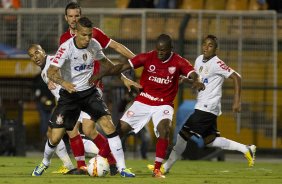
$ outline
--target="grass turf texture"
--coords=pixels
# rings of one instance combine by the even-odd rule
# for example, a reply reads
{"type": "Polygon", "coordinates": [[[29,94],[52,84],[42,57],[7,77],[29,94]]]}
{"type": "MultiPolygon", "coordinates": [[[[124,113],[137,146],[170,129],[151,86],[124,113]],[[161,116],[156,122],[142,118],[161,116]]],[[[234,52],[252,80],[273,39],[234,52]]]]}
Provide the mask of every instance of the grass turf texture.
{"type": "Polygon", "coordinates": [[[84,184],[82,183],[108,184],[112,183],[117,184],[128,184],[139,183],[146,184],[144,183],[152,184],[156,183],[171,184],[190,184],[205,183],[220,184],[224,183],[231,184],[261,184],[274,184],[282,183],[282,163],[267,163],[259,162],[252,168],[247,168],[247,163],[242,161],[238,162],[234,162],[228,161],[229,162],[189,161],[178,161],[172,169],[165,179],[157,179],[151,177],[151,173],[146,166],[153,163],[153,161],[136,160],[127,160],[127,166],[132,167],[132,171],[136,174],[136,178],[122,178],[118,175],[114,176],[107,176],[103,178],[95,178],[88,176],[74,176],[58,174],[52,174],[52,171],[56,170],[61,165],[61,161],[57,158],[52,159],[52,164],[42,176],[38,177],[33,177],[30,175],[35,166],[41,162],[41,158],[37,157],[32,158],[30,157],[0,157],[0,184],[47,184],[58,184],[62,183],[67,184],[84,184]]]}

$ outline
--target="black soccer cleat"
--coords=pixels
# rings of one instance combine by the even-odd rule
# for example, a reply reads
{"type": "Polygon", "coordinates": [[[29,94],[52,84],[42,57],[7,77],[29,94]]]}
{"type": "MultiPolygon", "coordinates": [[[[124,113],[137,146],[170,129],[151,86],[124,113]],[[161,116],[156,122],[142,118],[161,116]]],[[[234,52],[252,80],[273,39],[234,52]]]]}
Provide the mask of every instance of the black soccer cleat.
{"type": "Polygon", "coordinates": [[[115,176],[118,172],[118,170],[116,166],[116,164],[112,164],[108,167],[110,167],[110,174],[111,176],[115,176]]]}

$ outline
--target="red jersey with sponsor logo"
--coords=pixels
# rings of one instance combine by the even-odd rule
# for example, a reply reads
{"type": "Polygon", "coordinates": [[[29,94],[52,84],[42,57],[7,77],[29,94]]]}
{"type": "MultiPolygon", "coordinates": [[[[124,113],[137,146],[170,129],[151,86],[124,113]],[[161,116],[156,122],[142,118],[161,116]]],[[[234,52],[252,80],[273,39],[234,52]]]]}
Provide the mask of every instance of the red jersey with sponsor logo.
{"type": "Polygon", "coordinates": [[[144,66],[141,77],[140,82],[143,88],[139,95],[137,96],[135,100],[145,104],[154,106],[163,105],[169,105],[173,106],[173,101],[176,95],[178,90],[178,86],[179,76],[183,75],[188,77],[194,70],[193,66],[191,65],[189,61],[183,58],[177,54],[172,52],[170,57],[165,61],[161,61],[157,56],[157,51],[153,51],[149,52],[140,54],[136,56],[129,61],[135,69],[144,66]]]}
{"type": "MultiPolygon", "coordinates": [[[[96,39],[100,44],[103,49],[107,48],[110,43],[111,39],[101,30],[99,28],[93,27],[92,31],[93,35],[92,37],[96,39]]],[[[75,36],[75,34],[73,34],[69,31],[71,30],[69,28],[66,32],[61,35],[60,40],[60,45],[69,39],[75,36]]],[[[94,74],[95,74],[99,73],[100,69],[100,65],[99,61],[95,61],[94,66],[94,74]]],[[[103,85],[101,81],[99,81],[95,83],[99,88],[103,89],[103,85]]]]}

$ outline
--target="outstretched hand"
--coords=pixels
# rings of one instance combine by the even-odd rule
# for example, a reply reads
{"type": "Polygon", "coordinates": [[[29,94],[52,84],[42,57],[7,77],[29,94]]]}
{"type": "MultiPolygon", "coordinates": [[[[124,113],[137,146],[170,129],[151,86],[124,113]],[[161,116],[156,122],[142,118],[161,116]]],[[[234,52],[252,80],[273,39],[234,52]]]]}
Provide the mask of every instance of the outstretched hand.
{"type": "Polygon", "coordinates": [[[78,90],[75,89],[76,85],[66,81],[64,81],[61,85],[62,87],[70,93],[76,92],[78,90]]]}
{"type": "Polygon", "coordinates": [[[142,87],[140,84],[127,78],[124,78],[123,82],[124,84],[127,88],[129,92],[131,91],[131,87],[133,86],[138,89],[141,89],[142,87]]]}
{"type": "Polygon", "coordinates": [[[47,83],[48,89],[51,90],[55,90],[57,86],[56,85],[55,83],[49,80],[47,83]]]}

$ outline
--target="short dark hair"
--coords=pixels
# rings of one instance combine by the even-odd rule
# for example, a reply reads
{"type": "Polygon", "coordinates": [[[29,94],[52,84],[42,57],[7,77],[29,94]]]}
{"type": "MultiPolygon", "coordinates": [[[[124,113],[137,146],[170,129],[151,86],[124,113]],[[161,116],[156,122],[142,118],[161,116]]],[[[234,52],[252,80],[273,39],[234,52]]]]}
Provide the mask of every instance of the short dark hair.
{"type": "Polygon", "coordinates": [[[79,24],[83,27],[92,28],[93,27],[93,23],[92,22],[89,18],[85,17],[81,17],[78,21],[78,25],[79,24]]]}
{"type": "Polygon", "coordinates": [[[159,35],[157,39],[157,43],[163,42],[164,43],[168,46],[171,46],[172,48],[172,40],[170,36],[166,34],[163,34],[159,35]]]}
{"type": "Polygon", "coordinates": [[[65,15],[67,15],[67,10],[70,9],[79,9],[80,11],[80,16],[82,12],[81,9],[81,8],[79,4],[75,2],[71,2],[68,4],[67,5],[65,9],[65,15]]]}
{"type": "Polygon", "coordinates": [[[212,35],[208,35],[205,37],[205,41],[206,39],[210,39],[214,41],[216,49],[218,46],[218,41],[216,40],[218,40],[216,36],[212,35]]]}

